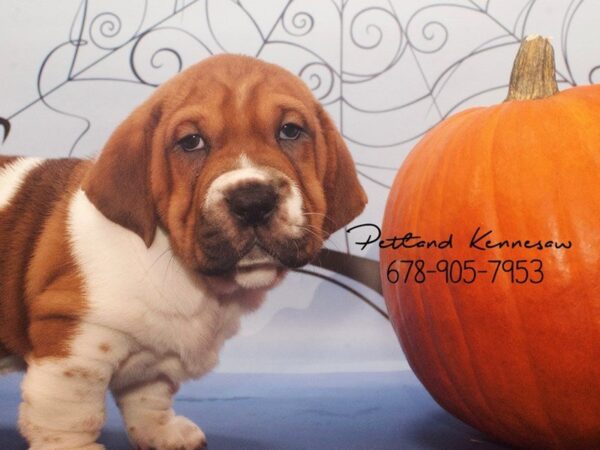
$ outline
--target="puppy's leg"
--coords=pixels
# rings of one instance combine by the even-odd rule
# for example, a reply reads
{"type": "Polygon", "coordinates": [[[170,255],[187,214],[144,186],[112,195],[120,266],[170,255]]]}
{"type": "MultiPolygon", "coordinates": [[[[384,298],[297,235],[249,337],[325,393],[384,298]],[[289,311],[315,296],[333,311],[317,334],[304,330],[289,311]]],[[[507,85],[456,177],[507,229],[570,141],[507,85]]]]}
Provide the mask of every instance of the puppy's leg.
{"type": "Polygon", "coordinates": [[[99,450],[105,447],[95,443],[105,419],[104,400],[112,369],[110,365],[99,361],[81,357],[70,357],[65,359],[47,358],[29,361],[28,369],[22,384],[22,401],[19,413],[19,429],[29,442],[31,450],[55,450],[72,449],[99,450]]]}
{"type": "Polygon", "coordinates": [[[206,438],[201,429],[187,418],[180,416],[176,416],[172,408],[172,398],[178,387],[166,379],[161,378],[144,384],[113,391],[113,394],[122,413],[130,439],[135,446],[142,450],[154,449],[159,450],[197,450],[206,447],[206,438]]]}
{"type": "Polygon", "coordinates": [[[105,419],[105,396],[114,370],[129,352],[129,341],[127,337],[111,329],[87,323],[82,323],[75,338],[69,343],[69,356],[63,358],[57,357],[34,357],[37,341],[34,340],[34,352],[27,358],[28,368],[22,384],[22,400],[19,417],[19,429],[29,442],[32,450],[100,450],[104,447],[95,443],[105,419]]]}

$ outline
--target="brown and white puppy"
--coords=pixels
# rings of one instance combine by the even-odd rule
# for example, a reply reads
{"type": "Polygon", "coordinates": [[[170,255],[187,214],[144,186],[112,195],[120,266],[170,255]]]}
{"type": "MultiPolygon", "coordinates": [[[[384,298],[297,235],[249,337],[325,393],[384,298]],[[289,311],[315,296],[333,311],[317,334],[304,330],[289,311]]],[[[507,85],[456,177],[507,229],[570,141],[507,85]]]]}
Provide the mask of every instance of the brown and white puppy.
{"type": "Polygon", "coordinates": [[[215,367],[222,343],[237,331],[241,314],[259,307],[265,292],[282,278],[287,269],[304,265],[316,256],[326,238],[361,213],[366,200],[347,149],[330,119],[300,79],[281,68],[248,57],[220,55],[193,66],[160,87],[116,129],[96,161],[69,159],[46,160],[0,156],[0,371],[26,365],[19,424],[32,449],[101,449],[95,442],[104,421],[104,397],[110,388],[121,410],[132,444],[142,449],[197,449],[205,445],[205,435],[193,422],[172,412],[172,397],[182,381],[200,376],[215,367]]]}

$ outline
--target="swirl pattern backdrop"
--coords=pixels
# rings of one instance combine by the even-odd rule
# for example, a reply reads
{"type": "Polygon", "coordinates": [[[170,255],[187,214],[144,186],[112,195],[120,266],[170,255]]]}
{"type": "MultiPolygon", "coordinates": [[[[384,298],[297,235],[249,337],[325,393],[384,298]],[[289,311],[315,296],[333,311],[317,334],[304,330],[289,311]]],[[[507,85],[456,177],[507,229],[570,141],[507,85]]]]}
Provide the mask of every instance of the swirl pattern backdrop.
{"type": "MultiPolygon", "coordinates": [[[[3,44],[0,48],[0,115],[1,153],[53,157],[96,155],[115,126],[159,84],[184,68],[211,55],[225,52],[251,55],[284,66],[302,78],[335,119],[352,152],[370,201],[365,213],[353,223],[380,223],[385,201],[396,171],[411,148],[427,131],[449,115],[472,106],[497,103],[505,97],[512,61],[522,37],[534,33],[552,37],[557,56],[559,88],[600,82],[599,30],[600,2],[592,0],[315,0],[67,0],[56,2],[3,1],[0,25],[3,44]]],[[[241,334],[226,345],[218,370],[228,372],[311,372],[400,370],[408,368],[384,311],[384,303],[380,293],[357,280],[313,266],[293,274],[271,294],[263,309],[246,319],[241,334]]],[[[362,251],[353,242],[365,236],[341,230],[327,243],[329,248],[373,262],[377,259],[377,248],[362,251]]]]}

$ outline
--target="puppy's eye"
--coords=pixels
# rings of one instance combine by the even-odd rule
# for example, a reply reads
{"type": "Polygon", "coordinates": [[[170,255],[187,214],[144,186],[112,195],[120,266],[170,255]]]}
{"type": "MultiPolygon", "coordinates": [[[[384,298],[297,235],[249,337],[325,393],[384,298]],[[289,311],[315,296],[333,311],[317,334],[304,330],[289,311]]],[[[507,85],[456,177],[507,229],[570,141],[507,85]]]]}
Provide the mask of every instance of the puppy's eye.
{"type": "Polygon", "coordinates": [[[198,134],[192,134],[186,136],[179,141],[178,140],[178,144],[185,152],[190,152],[198,150],[205,148],[205,142],[203,138],[198,134]]]}
{"type": "Polygon", "coordinates": [[[286,123],[280,128],[279,133],[279,139],[284,140],[295,140],[299,138],[303,130],[301,127],[293,123],[286,123]]]}

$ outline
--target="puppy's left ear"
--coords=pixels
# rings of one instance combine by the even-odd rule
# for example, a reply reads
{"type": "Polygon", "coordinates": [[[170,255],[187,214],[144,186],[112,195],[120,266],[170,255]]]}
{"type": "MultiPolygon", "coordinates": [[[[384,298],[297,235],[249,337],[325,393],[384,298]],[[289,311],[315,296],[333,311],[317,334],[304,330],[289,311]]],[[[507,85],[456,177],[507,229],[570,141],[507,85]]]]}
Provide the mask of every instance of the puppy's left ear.
{"type": "Polygon", "coordinates": [[[83,189],[89,199],[103,215],[112,221],[138,234],[143,240],[148,248],[153,242],[157,225],[157,219],[150,187],[150,167],[152,132],[160,117],[160,108],[144,104],[134,111],[112,134],[83,183],[83,189]]]}
{"type": "Polygon", "coordinates": [[[326,216],[323,226],[326,237],[349,223],[362,212],[368,200],[365,192],[359,182],[352,157],[344,141],[327,112],[318,104],[318,116],[326,147],[326,154],[325,171],[323,184],[327,206],[326,216]]]}

